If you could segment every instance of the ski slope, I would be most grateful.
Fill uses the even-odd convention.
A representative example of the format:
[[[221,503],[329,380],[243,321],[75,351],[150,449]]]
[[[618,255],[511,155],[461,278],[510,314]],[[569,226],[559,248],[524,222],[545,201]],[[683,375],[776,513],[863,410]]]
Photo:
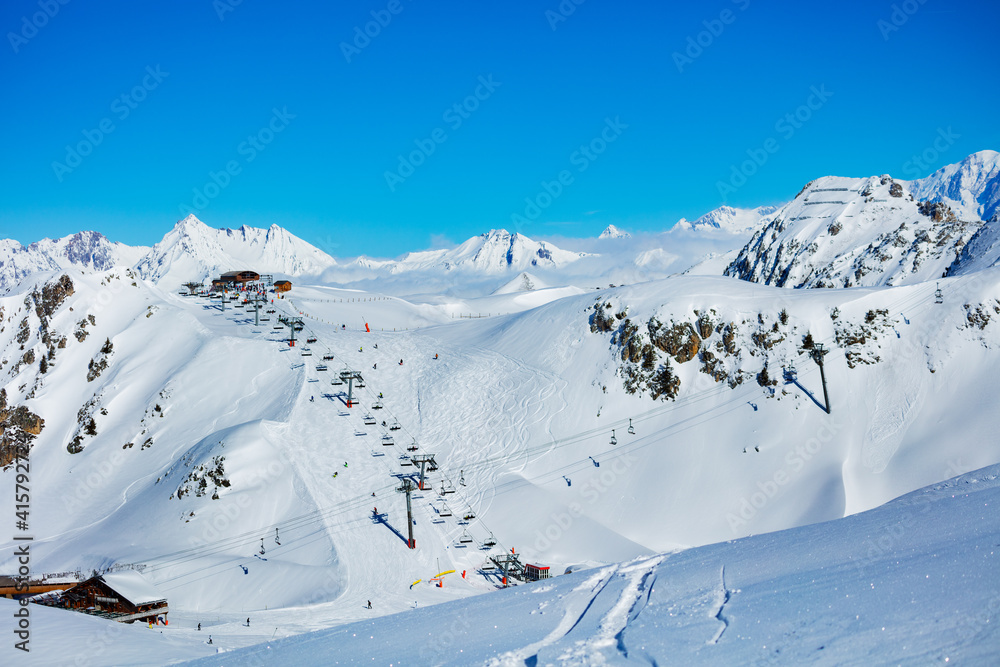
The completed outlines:
[[[660,664],[676,661],[685,664],[991,664],[1000,648],[1000,598],[995,585],[1000,527],[994,507],[1000,500],[1000,467],[992,466],[915,491],[874,510],[830,522],[629,561],[481,596],[286,638],[275,638],[209,620],[201,631],[177,622],[157,630],[112,624],[71,612],[42,608],[33,614],[35,641],[46,645],[45,661],[19,659],[19,664],[72,664],[80,647],[88,648],[88,664],[157,664],[190,660],[196,665],[273,664],[511,665]],[[264,625],[276,617],[255,615],[251,622]],[[0,609],[12,610],[13,602],[0,599]],[[258,645],[233,649],[258,638]]]
[[[88,313],[96,316],[84,341],[70,335],[44,376],[30,363],[13,372],[19,318],[32,318],[19,294],[3,298],[8,402],[25,405],[46,420],[31,452],[35,573],[134,565],[169,598],[171,623],[159,662],[193,656],[203,649],[196,623],[211,627],[215,647],[226,650],[445,602],[469,599],[498,588],[496,572],[480,570],[487,556],[515,549],[524,561],[551,566],[553,573],[610,566],[608,614],[619,620],[630,612],[625,591],[640,591],[662,554],[854,515],[928,484],[1000,461],[998,418],[983,400],[996,375],[1000,273],[995,269],[942,280],[943,303],[937,303],[934,284],[843,290],[788,290],[718,277],[685,276],[611,289],[554,288],[473,299],[399,299],[381,294],[297,285],[257,327],[247,310],[170,292],[118,270],[73,278],[76,291],[53,314],[48,330],[69,334]],[[675,401],[626,392],[618,334],[591,331],[595,302],[608,303],[634,321],[695,322],[696,311],[738,327],[736,355],[721,355],[728,377],[747,376],[735,386],[704,373],[700,357],[672,365],[681,384]],[[440,467],[413,500],[415,550],[406,549],[407,528],[399,475],[413,473],[399,458],[414,453],[435,454]],[[611,641],[618,620],[542,642],[558,623],[505,650],[545,651],[572,641]],[[806,332],[833,349],[825,364],[833,414],[822,412],[818,368],[797,350]],[[715,564],[698,578],[704,609],[742,586],[738,567],[724,586]],[[366,383],[349,409],[331,378],[345,368],[362,372]],[[863,343],[847,345],[838,327],[856,328],[875,310],[886,310]],[[97,435],[85,437],[78,455],[65,449],[79,429],[80,409],[95,419]],[[305,326],[294,348],[274,322],[279,315],[302,316]],[[86,370],[107,338],[114,346],[106,371],[88,383]],[[776,379],[794,363],[798,379],[763,388],[752,378],[765,367]],[[13,570],[13,544],[0,544],[0,572]],[[986,323],[972,325],[967,304],[986,309]],[[38,642],[43,660],[52,649],[40,620]],[[714,328],[703,347],[715,350],[722,337]],[[778,332],[765,345],[753,342],[775,324]],[[465,311],[502,313],[479,318],[452,317]],[[849,368],[847,351],[869,361]],[[35,332],[25,348],[44,350]],[[449,569],[439,588],[428,581]]]

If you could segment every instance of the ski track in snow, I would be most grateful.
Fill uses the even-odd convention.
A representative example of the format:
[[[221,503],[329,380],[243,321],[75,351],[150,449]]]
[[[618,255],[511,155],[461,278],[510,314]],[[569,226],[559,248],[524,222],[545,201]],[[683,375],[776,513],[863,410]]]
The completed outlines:
[[[731,591],[726,588],[725,581],[725,566],[723,565],[720,572],[720,585],[717,591],[718,608],[714,616],[721,624],[715,635],[706,643],[710,645],[717,644],[728,627],[730,623],[723,613],[726,604],[729,602]]]

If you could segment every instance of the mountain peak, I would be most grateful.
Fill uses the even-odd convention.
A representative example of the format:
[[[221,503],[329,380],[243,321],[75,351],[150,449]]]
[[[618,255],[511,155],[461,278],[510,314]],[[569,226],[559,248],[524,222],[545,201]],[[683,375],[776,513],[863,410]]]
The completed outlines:
[[[619,229],[614,224],[609,224],[607,228],[599,235],[599,239],[626,239],[631,238],[631,234]]]

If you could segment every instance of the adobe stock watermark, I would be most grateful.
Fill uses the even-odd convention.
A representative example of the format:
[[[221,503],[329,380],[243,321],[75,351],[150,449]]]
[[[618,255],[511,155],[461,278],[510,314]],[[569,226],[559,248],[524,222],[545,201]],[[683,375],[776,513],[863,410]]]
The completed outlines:
[[[21,47],[25,45],[38,34],[38,31],[48,25],[49,21],[59,13],[61,7],[69,4],[70,0],[39,0],[37,5],[40,9],[29,16],[22,16],[20,29],[16,33],[10,30],[7,34],[7,38],[15,54],[19,53]]]
[[[903,172],[913,180],[927,175],[931,170],[932,165],[936,162],[942,154],[954,145],[961,136],[953,131],[950,125],[947,129],[938,128],[936,136],[930,145],[918,154],[914,154],[910,159],[903,164]]]
[[[595,505],[619,482],[622,477],[638,460],[630,451],[599,467],[601,471],[595,478],[589,480],[581,486],[578,493],[587,506]],[[583,516],[585,505],[575,501],[568,505],[568,512],[550,513],[550,523],[543,529],[536,530],[533,546],[537,553],[546,552],[568,532],[577,518]]]
[[[98,145],[117,128],[112,117],[106,117],[99,121],[96,128],[82,130],[83,139],[72,145],[65,145],[66,154],[63,162],[53,161],[52,168],[57,179],[61,183],[66,175],[71,173],[82,164],[83,158],[90,156]],[[149,93],[156,89],[165,78],[169,76],[169,72],[163,72],[159,63],[155,68],[147,66],[142,80],[130,90],[114,98],[110,105],[110,110],[119,121],[123,121],[147,98]]]
[[[415,149],[405,155],[401,154],[397,155],[398,163],[394,171],[384,171],[384,178],[391,192],[395,192],[397,186],[402,184],[436,151],[438,146],[448,140],[449,136],[444,127],[438,127],[431,131],[427,138],[419,138],[414,140]],[[443,122],[453,131],[457,131],[485,101],[503,84],[493,80],[493,74],[478,77],[478,84],[472,93],[446,109],[442,115]]]
[[[351,42],[341,41],[339,47],[348,64],[352,63],[352,58],[359,54],[371,44],[372,40],[379,36],[384,28],[388,27],[395,16],[399,15],[405,8],[401,0],[389,0],[384,9],[374,10],[370,12],[372,20],[368,21],[363,26],[355,26]]]
[[[562,169],[552,181],[540,181],[540,189],[534,196],[524,197],[525,206],[522,212],[511,214],[511,222],[518,231],[535,220],[563,194],[566,188],[575,183],[575,177],[570,169]],[[604,126],[598,135],[572,152],[569,157],[569,163],[576,168],[576,173],[583,173],[606,151],[610,144],[614,143],[630,125],[621,122],[619,115],[612,119],[606,116]]]
[[[685,67],[689,66],[714,44],[716,39],[722,35],[726,27],[734,23],[738,15],[732,9],[726,8],[719,13],[718,17],[702,21],[704,29],[692,36],[687,37],[687,43],[683,52],[673,51],[672,58],[679,73],[683,73]],[[750,7],[750,0],[731,0],[732,4],[736,5],[741,12]]]
[[[565,22],[569,17],[573,15],[578,7],[586,2],[586,0],[561,0],[555,10],[550,9],[545,11],[544,16],[548,22],[552,31],[555,31],[560,23]]]
[[[213,0],[212,6],[215,11],[220,22],[224,21],[227,13],[233,12],[238,6],[242,4],[243,0]]]
[[[731,165],[731,174],[727,181],[717,181],[716,186],[722,200],[726,201],[728,196],[735,193],[741,187],[763,166],[768,162],[769,158],[781,149],[781,143],[774,135],[764,141],[761,147],[746,149],[748,158],[738,165]],[[824,83],[818,86],[810,86],[810,93],[805,102],[792,111],[785,114],[774,123],[774,130],[785,141],[790,140],[834,94],[827,89]]]
[[[831,442],[844,425],[835,421],[834,415],[824,415],[815,436],[789,450],[784,457],[784,466],[775,471],[771,477],[756,483],[758,490],[740,499],[737,512],[728,512],[726,516],[727,523],[734,534],[739,534],[741,529],[754,519],[763,508],[779,493],[780,489],[790,483],[823,448],[827,444]]]
[[[879,19],[876,24],[882,36],[884,41],[888,41],[892,33],[896,32],[902,28],[908,21],[928,0],[905,0],[898,4],[895,3],[891,5],[891,12],[888,20],[884,19]]]
[[[296,118],[296,114],[289,113],[286,106],[281,109],[273,108],[271,119],[255,133],[247,136],[236,148],[237,154],[242,157],[242,162],[238,159],[230,159],[218,172],[210,171],[207,180],[203,186],[193,188],[193,196],[190,204],[180,204],[179,209],[182,216],[202,211],[230,185],[234,177],[242,173],[244,164],[250,164],[274,141],[275,137],[288,127],[290,120]]]

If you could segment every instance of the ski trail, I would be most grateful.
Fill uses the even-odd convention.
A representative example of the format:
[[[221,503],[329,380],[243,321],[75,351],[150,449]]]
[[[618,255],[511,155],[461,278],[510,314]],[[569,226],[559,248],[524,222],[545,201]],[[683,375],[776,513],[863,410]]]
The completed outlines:
[[[603,569],[575,588],[572,594],[587,592],[582,595],[574,595],[566,601],[564,615],[558,625],[544,638],[520,649],[502,654],[485,663],[489,667],[520,667],[526,665],[535,665],[541,650],[557,642],[573,630],[585,616],[596,599],[613,578],[619,566],[612,566]]]
[[[728,627],[729,623],[728,619],[723,615],[724,607],[729,601],[731,592],[726,588],[725,581],[725,566],[723,565],[720,572],[720,587],[717,592],[717,597],[719,606],[714,617],[722,624],[714,636],[706,643],[710,645],[716,645]]]
[[[646,606],[656,580],[655,570],[668,556],[662,555],[622,568],[617,574],[624,576],[627,582],[615,603],[602,619],[597,629],[586,639],[577,642],[557,658],[560,662],[567,665],[587,665],[604,664],[609,661],[609,656],[605,655],[605,651],[612,648],[623,658],[628,659],[628,651],[624,641],[624,635],[629,623],[635,620]]]

